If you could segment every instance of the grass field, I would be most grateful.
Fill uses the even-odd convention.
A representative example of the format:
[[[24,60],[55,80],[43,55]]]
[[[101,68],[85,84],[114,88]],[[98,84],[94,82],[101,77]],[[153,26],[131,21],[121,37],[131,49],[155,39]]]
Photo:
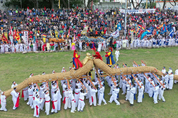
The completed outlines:
[[[90,107],[87,100],[85,101],[86,105],[83,112],[77,112],[71,115],[70,110],[64,110],[62,104],[62,110],[58,114],[54,114],[47,117],[43,111],[40,113],[40,117],[45,118],[78,118],[128,118],[132,117],[136,118],[141,117],[147,117],[152,118],[159,117],[163,118],[174,117],[176,118],[178,114],[177,110],[178,108],[178,85],[174,85],[173,90],[165,91],[164,95],[166,102],[164,103],[160,101],[155,106],[153,103],[153,99],[148,97],[147,93],[143,99],[143,103],[139,104],[135,102],[134,106],[131,108],[128,102],[121,103],[121,106],[116,106],[115,103],[95,107]],[[4,91],[10,89],[12,81],[16,81],[18,83],[22,82],[26,78],[28,78],[30,73],[34,73],[34,75],[42,74],[42,72],[51,73],[53,69],[57,72],[61,72],[62,67],[65,67],[67,71],[69,66],[70,67],[73,65],[69,62],[72,61],[73,52],[56,52],[52,53],[42,53],[34,54],[36,53],[24,54],[4,54],[0,55],[0,89]],[[160,71],[164,65],[168,71],[168,67],[172,67],[173,71],[178,68],[178,47],[172,47],[170,48],[148,49],[122,50],[120,52],[121,54],[119,60],[119,64],[125,63],[129,66],[132,66],[132,62],[135,61],[140,65],[142,59],[148,66],[152,66],[157,67]],[[0,118],[33,118],[33,112],[23,99],[20,100],[20,107],[15,111],[12,110],[13,104],[10,96],[7,99],[7,106],[8,112],[4,112],[0,111]],[[105,98],[108,103],[110,97],[107,94],[110,88],[106,87],[105,92]],[[81,52],[81,61],[85,56],[86,52]],[[126,98],[120,93],[120,99],[118,99],[122,101]],[[101,54],[102,55],[106,54],[103,51]],[[94,52],[88,51],[92,54]]]

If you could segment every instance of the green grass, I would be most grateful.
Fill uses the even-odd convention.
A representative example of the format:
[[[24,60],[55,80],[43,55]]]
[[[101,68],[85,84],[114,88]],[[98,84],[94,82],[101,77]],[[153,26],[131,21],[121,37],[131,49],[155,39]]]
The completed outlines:
[[[147,94],[145,94],[145,98],[143,99],[143,103],[139,104],[135,102],[134,106],[130,107],[128,102],[123,103],[119,106],[116,106],[115,103],[94,107],[89,107],[88,101],[85,101],[86,105],[83,112],[77,112],[71,115],[70,110],[64,110],[62,104],[62,110],[57,114],[46,116],[43,110],[40,114],[40,117],[45,118],[51,117],[58,118],[101,118],[125,118],[136,117],[134,118],[143,117],[165,117],[163,118],[172,117],[177,117],[178,113],[177,111],[178,107],[178,99],[177,101],[178,96],[177,91],[178,93],[178,85],[174,85],[174,90],[165,91],[164,95],[166,102],[164,103],[159,101],[159,103],[155,105],[153,103],[153,99],[149,98]],[[69,62],[72,61],[73,52],[56,52],[52,53],[42,53],[34,54],[36,53],[24,54],[4,54],[0,55],[0,89],[4,91],[10,89],[12,81],[16,81],[18,83],[22,82],[26,78],[28,78],[30,73],[34,73],[34,75],[42,74],[42,72],[51,73],[53,69],[57,72],[61,72],[62,67],[65,67],[67,71],[69,66],[70,67],[73,65]],[[135,61],[140,65],[142,59],[148,66],[152,66],[157,67],[160,71],[164,65],[168,71],[168,67],[172,67],[173,71],[178,68],[178,47],[172,47],[170,48],[148,49],[122,50],[121,49],[121,54],[119,58],[119,62],[120,66],[125,62],[128,66],[132,66],[132,62]],[[15,111],[12,110],[13,103],[12,102],[11,97],[7,97],[7,106],[8,112],[4,112],[0,111],[0,118],[10,118],[14,117],[21,118],[33,118],[33,112],[23,99],[20,100],[20,107]],[[106,87],[105,92],[105,98],[107,102],[110,96],[106,95],[109,91],[109,87]],[[86,52],[79,52],[81,55],[81,61],[85,56]],[[120,93],[120,100],[123,100],[125,97]],[[106,54],[103,51],[101,54],[102,55]],[[88,51],[92,54],[94,52]]]

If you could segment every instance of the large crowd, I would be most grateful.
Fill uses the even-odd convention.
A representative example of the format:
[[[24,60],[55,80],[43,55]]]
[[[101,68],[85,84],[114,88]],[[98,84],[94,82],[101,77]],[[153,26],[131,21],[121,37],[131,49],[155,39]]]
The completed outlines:
[[[127,19],[126,30],[124,30],[124,19],[125,15],[118,10],[120,9],[113,9],[101,10],[97,9],[95,10],[79,8],[71,9],[60,9],[56,10],[50,9],[30,9],[28,8],[24,10],[14,10],[10,9],[7,11],[0,11],[0,25],[1,29],[0,44],[0,53],[11,52],[23,52],[48,51],[71,50],[84,50],[92,48],[93,44],[98,50],[105,49],[109,46],[113,45],[113,48],[126,48],[124,47],[134,48],[166,46],[174,46],[178,44],[177,31],[178,27],[177,18],[177,12],[171,11],[169,10],[165,11],[161,11],[158,9],[156,9],[155,13],[149,13],[137,14],[133,13],[127,15]],[[112,34],[114,31],[119,30],[119,36],[112,39]],[[126,37],[123,36],[126,31]],[[147,32],[145,36],[145,32]]]

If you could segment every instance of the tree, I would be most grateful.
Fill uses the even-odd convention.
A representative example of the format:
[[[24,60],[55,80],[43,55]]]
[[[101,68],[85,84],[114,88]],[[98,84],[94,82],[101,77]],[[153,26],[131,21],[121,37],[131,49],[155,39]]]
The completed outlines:
[[[33,4],[34,8],[38,8],[37,3],[39,1],[35,0],[30,0],[32,1],[34,5]]]
[[[140,2],[136,2],[137,1],[135,0],[129,0],[129,3],[131,3],[134,9],[138,8],[142,2],[142,0],[140,0]],[[136,3],[136,4],[135,6],[135,1]]]
[[[169,0],[169,2],[172,6],[176,6],[176,2],[177,1],[173,0],[173,4],[172,1]]]
[[[163,7],[162,9],[164,9],[166,4],[166,0],[164,0]]]

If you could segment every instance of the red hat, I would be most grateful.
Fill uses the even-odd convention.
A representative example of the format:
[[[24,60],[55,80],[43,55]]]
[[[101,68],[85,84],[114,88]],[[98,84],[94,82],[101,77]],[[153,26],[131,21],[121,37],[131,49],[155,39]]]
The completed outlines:
[[[112,47],[110,47],[109,50],[113,51]]]

